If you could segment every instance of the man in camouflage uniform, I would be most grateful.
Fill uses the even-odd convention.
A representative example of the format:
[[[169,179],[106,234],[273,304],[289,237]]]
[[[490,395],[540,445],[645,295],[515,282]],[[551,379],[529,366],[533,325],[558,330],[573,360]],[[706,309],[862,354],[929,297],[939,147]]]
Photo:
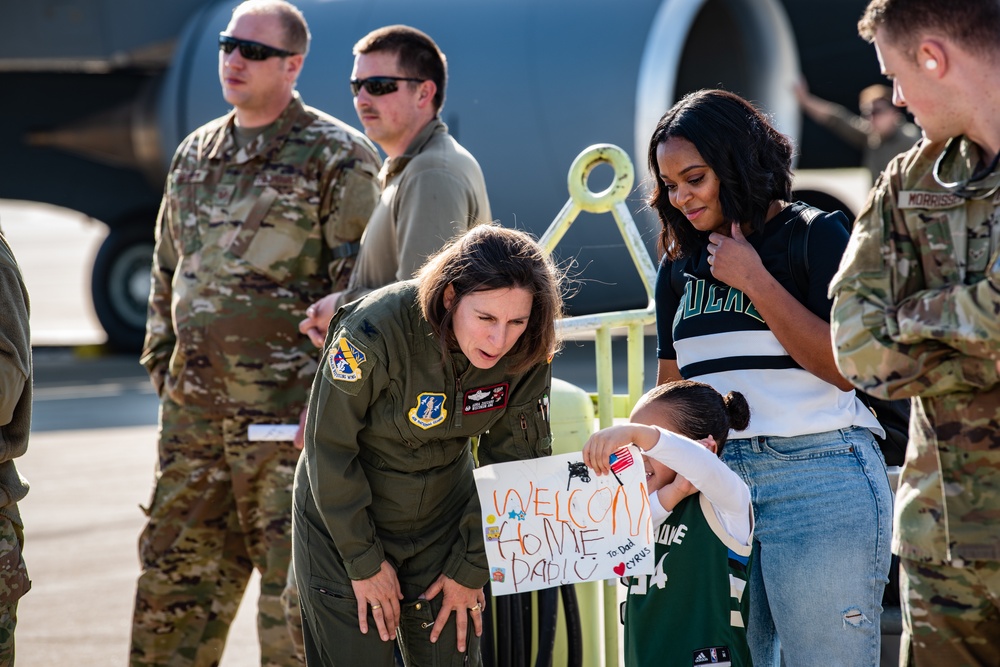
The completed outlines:
[[[18,601],[31,587],[22,556],[24,539],[23,526],[17,503],[28,493],[28,484],[18,473],[13,460],[26,452],[31,421],[32,367],[29,327],[29,300],[18,265],[4,236],[0,232],[0,667],[14,666],[15,646],[14,638]]]
[[[290,442],[250,442],[247,435],[250,424],[294,422],[306,403],[309,384],[316,371],[316,351],[296,331],[307,305],[343,284],[343,270],[377,200],[379,159],[366,137],[336,119],[304,105],[293,88],[308,48],[309,32],[301,12],[283,0],[252,0],[238,6],[220,40],[219,74],[225,99],[236,108],[193,132],[178,148],[171,167],[158,222],[146,339],[142,359],[161,398],[158,467],[148,523],[140,539],[141,574],[138,583],[132,632],[131,665],[218,665],[229,627],[254,567],[262,573],[257,623],[263,665],[299,665],[279,600],[289,568],[291,489],[298,452]]]
[[[885,398],[912,397],[910,441],[898,491],[893,550],[901,557],[904,630],[901,664],[961,666],[1000,664],[1000,299],[1000,8],[999,0],[872,0],[858,26],[863,37],[874,42],[884,72],[894,83],[894,103],[907,106],[924,132],[922,142],[889,164],[855,225],[849,245],[830,290],[834,296],[833,331],[841,372],[858,387]]]

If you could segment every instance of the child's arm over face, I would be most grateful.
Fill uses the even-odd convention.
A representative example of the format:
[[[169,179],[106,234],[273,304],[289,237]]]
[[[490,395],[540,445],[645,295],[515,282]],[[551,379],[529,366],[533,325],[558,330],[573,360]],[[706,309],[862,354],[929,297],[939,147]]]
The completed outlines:
[[[752,529],[749,489],[740,477],[723,463],[714,452],[690,438],[657,427],[640,424],[622,424],[603,429],[593,434],[587,442],[583,451],[584,462],[598,474],[607,474],[610,470],[609,456],[616,450],[631,443],[639,447],[645,454],[675,471],[706,496],[730,533],[744,544],[748,542]]]
[[[707,497],[711,504],[724,514],[736,517],[747,517],[750,504],[749,489],[740,477],[718,458],[718,455],[697,442],[686,437],[657,427],[648,427],[658,432],[657,444],[645,451],[646,455],[660,462],[676,471]]]

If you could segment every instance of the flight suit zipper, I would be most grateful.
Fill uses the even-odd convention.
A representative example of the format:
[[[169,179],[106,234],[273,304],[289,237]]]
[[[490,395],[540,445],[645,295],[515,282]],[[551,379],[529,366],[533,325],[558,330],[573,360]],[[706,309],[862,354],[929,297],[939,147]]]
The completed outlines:
[[[462,427],[463,405],[462,383],[461,378],[458,374],[453,363],[453,372],[455,372],[455,396],[453,416],[453,426],[459,429]]]

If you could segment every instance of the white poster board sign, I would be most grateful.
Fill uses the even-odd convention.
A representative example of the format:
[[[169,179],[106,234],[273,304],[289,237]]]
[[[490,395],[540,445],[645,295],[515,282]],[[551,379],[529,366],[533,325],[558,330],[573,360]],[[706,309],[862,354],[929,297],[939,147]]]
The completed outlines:
[[[616,452],[612,462],[613,474],[598,476],[584,464],[581,452],[481,467],[474,472],[482,510],[482,521],[493,595],[518,593],[562,585],[652,573],[654,569],[649,502],[640,450],[631,445]]]

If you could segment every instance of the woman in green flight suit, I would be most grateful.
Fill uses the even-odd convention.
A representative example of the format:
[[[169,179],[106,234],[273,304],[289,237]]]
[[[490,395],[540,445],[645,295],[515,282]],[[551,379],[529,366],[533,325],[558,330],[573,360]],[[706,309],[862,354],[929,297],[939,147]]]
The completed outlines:
[[[322,364],[312,387],[303,453],[296,472],[293,520],[294,566],[302,605],[306,655],[308,665],[392,665],[396,632],[407,665],[478,665],[487,569],[470,438],[479,435],[478,457],[481,464],[549,455],[551,447],[550,431],[541,407],[551,387],[550,361],[558,345],[553,321],[562,314],[559,278],[551,261],[527,234],[494,225],[480,225],[454,240],[426,263],[416,279],[388,286],[340,309],[329,327]]]

